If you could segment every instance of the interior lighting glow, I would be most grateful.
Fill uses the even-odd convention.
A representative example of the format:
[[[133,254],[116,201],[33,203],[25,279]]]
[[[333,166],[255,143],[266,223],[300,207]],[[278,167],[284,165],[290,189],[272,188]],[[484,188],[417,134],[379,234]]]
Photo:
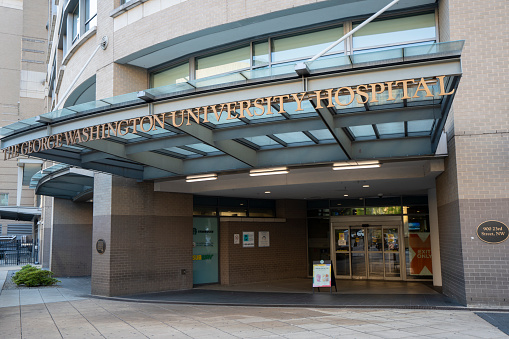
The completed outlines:
[[[259,169],[250,171],[250,176],[259,176],[270,175],[285,174],[289,173],[289,170],[285,167],[276,167],[278,168]]]
[[[381,167],[381,164],[377,161],[350,161],[352,162],[334,163],[333,166],[333,170],[344,170],[355,169],[372,168],[376,168]]]
[[[369,188],[371,186],[369,185],[364,185],[361,187],[365,188]]]
[[[268,191],[263,192],[266,194],[270,194],[272,192]]]
[[[186,182],[195,182],[202,181],[217,180],[217,174],[213,173],[209,174],[195,175],[187,176],[186,178]]]

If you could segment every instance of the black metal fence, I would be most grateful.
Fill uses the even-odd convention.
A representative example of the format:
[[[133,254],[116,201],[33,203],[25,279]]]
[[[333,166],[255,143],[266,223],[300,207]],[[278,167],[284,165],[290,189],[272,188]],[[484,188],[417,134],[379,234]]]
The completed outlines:
[[[19,239],[14,239],[12,240],[4,241],[0,241],[0,265],[5,266],[13,266],[31,264],[36,264],[38,256],[38,241],[26,241]]]

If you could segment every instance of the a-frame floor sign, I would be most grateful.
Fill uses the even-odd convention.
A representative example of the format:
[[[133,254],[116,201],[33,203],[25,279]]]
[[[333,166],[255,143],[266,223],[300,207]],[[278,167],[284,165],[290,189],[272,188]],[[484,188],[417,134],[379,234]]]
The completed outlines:
[[[330,287],[330,292],[332,295],[332,286],[334,286],[337,293],[337,288],[334,270],[331,260],[321,260],[319,261],[313,261],[313,294],[315,288],[318,288],[318,291],[320,291],[320,287]]]

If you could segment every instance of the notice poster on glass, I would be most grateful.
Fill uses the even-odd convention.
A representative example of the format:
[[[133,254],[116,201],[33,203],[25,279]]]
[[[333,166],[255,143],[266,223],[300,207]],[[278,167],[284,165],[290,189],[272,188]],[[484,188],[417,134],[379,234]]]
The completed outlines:
[[[243,232],[243,247],[246,248],[251,248],[255,246],[254,237],[254,232]]]
[[[323,263],[318,264],[313,264],[313,287],[331,287],[331,264],[329,263]]]
[[[346,246],[346,242],[345,235],[344,233],[339,233],[338,236],[338,246]]]
[[[268,247],[270,246],[269,231],[259,231],[259,235],[258,238],[259,242],[258,247]]]
[[[429,233],[425,232],[420,232],[416,233],[409,233],[409,245],[410,267],[410,275],[417,275],[422,276],[424,275],[428,276],[432,275],[432,266],[431,245],[430,240]]]

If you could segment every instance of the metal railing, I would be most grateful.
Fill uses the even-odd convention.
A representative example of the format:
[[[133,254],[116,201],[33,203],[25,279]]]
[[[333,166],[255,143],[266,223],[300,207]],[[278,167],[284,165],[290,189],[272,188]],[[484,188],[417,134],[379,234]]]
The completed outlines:
[[[38,241],[26,241],[19,239],[14,239],[12,240],[4,240],[0,241],[0,266],[17,266],[29,264],[36,264],[38,260]]]

